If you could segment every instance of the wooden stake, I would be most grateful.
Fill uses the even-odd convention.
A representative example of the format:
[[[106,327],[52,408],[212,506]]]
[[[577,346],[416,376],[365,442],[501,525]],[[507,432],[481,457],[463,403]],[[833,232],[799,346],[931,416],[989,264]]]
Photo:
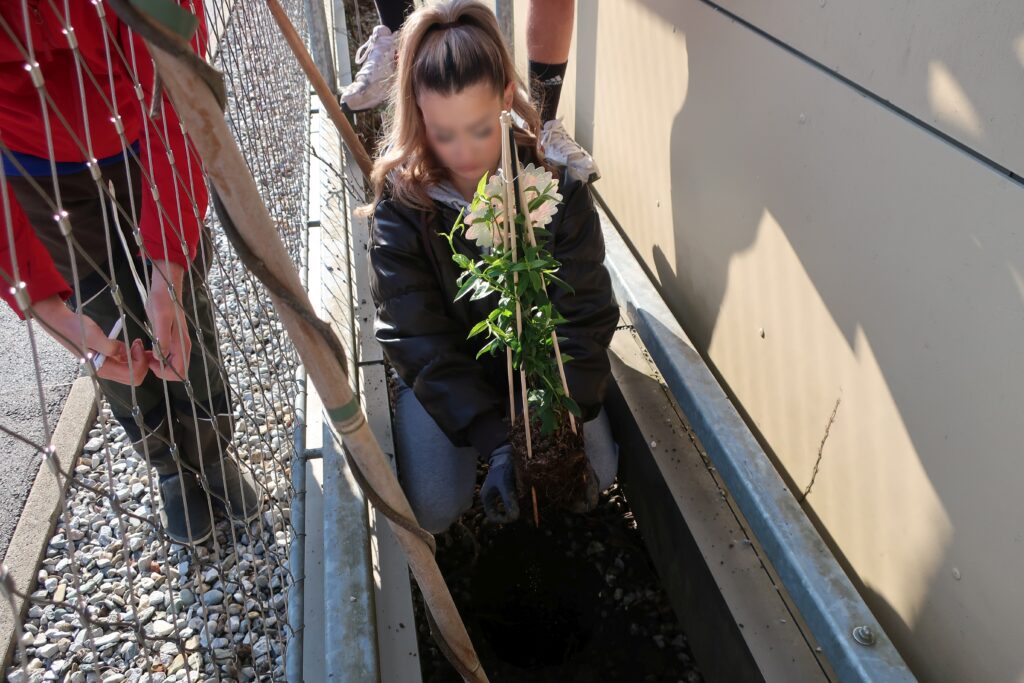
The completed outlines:
[[[532,247],[537,245],[534,231],[528,208],[529,204],[526,199],[524,190],[520,182],[519,189],[519,204],[528,207],[524,211],[524,224],[529,242]],[[556,331],[553,330],[551,335],[556,359],[556,364],[559,370],[562,386],[566,396],[571,398],[568,386]],[[518,177],[522,171],[518,155],[513,155],[515,176]],[[574,414],[569,413],[570,426],[574,434],[578,432]],[[546,283],[542,277],[542,289],[547,293]]]
[[[359,167],[365,177],[370,177],[373,164],[361,141],[348,120],[330,88],[278,0],[266,0],[267,5],[275,21],[278,25],[285,39],[338,130],[348,148],[354,156]]]
[[[514,177],[512,173],[514,153],[511,149],[509,138],[511,127],[511,114],[507,111],[503,111],[500,118],[502,137],[501,171],[504,182],[504,222],[509,235],[513,264],[518,261],[515,222],[517,211],[514,192]],[[532,459],[532,439],[528,400],[528,390],[525,370],[520,363],[520,380],[522,397],[524,432],[528,460]],[[516,324],[517,334],[521,345],[522,335],[522,320],[521,303],[516,296]],[[535,526],[539,527],[539,510],[535,488],[531,486],[531,493]],[[519,273],[513,272],[514,287],[518,289]]]

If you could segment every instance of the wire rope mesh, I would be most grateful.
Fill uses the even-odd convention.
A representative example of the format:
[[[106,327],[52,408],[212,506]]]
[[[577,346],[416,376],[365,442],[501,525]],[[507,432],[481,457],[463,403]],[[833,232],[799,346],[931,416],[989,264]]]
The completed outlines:
[[[22,369],[40,410],[42,440],[2,429],[30,446],[61,493],[56,526],[28,596],[5,580],[10,599],[28,598],[8,679],[14,681],[281,680],[285,675],[286,641],[290,634],[286,594],[297,578],[289,568],[291,477],[297,397],[301,391],[297,357],[264,289],[236,258],[210,210],[203,168],[157,78],[145,47],[101,0],[15,0],[0,7],[0,157],[0,212],[4,234],[0,257],[3,297],[25,320],[34,364]],[[193,47],[226,74],[229,123],[293,260],[302,269],[307,247],[309,100],[306,80],[261,1],[180,0],[180,5],[200,19]],[[96,418],[80,451],[63,465],[52,442],[43,365],[35,340],[49,334],[75,355],[96,396]],[[283,2],[297,27],[306,26],[303,0]]]

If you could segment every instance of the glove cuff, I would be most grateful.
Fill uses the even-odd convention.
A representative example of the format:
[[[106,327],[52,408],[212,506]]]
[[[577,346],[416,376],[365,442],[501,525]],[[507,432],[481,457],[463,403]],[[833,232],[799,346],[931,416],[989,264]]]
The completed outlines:
[[[466,430],[467,441],[476,449],[479,458],[487,460],[495,449],[508,440],[508,433],[507,426],[496,411],[492,410],[475,417]]]

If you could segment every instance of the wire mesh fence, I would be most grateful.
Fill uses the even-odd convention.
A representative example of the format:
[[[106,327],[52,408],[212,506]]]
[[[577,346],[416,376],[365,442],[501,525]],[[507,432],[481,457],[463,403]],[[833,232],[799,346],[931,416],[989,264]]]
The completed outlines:
[[[285,678],[286,641],[291,632],[286,595],[297,578],[290,570],[293,434],[297,425],[298,359],[261,284],[239,262],[208,208],[207,181],[141,42],[101,1],[19,0],[0,6],[0,138],[3,239],[0,260],[4,299],[26,319],[29,339],[50,334],[80,360],[81,372],[94,384],[98,415],[83,448],[68,470],[61,468],[50,441],[54,425],[45,423],[47,394],[39,354],[24,372],[35,381],[44,439],[4,431],[31,444],[62,492],[57,528],[46,550],[24,620],[17,625],[17,650],[7,678],[13,681],[277,680]],[[200,20],[192,46],[225,73],[228,90],[227,119],[293,260],[301,267],[306,250],[308,93],[305,81],[261,1],[209,2],[182,0],[180,4]],[[297,27],[304,27],[304,2],[284,2]]]

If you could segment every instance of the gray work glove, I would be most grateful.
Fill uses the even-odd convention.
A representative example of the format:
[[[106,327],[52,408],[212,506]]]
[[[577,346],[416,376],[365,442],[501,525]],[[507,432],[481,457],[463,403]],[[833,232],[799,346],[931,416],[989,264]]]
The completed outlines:
[[[515,467],[512,456],[512,446],[508,443],[504,443],[493,451],[489,458],[489,469],[481,489],[481,497],[487,519],[497,523],[509,523],[518,519],[519,511],[517,492]]]

